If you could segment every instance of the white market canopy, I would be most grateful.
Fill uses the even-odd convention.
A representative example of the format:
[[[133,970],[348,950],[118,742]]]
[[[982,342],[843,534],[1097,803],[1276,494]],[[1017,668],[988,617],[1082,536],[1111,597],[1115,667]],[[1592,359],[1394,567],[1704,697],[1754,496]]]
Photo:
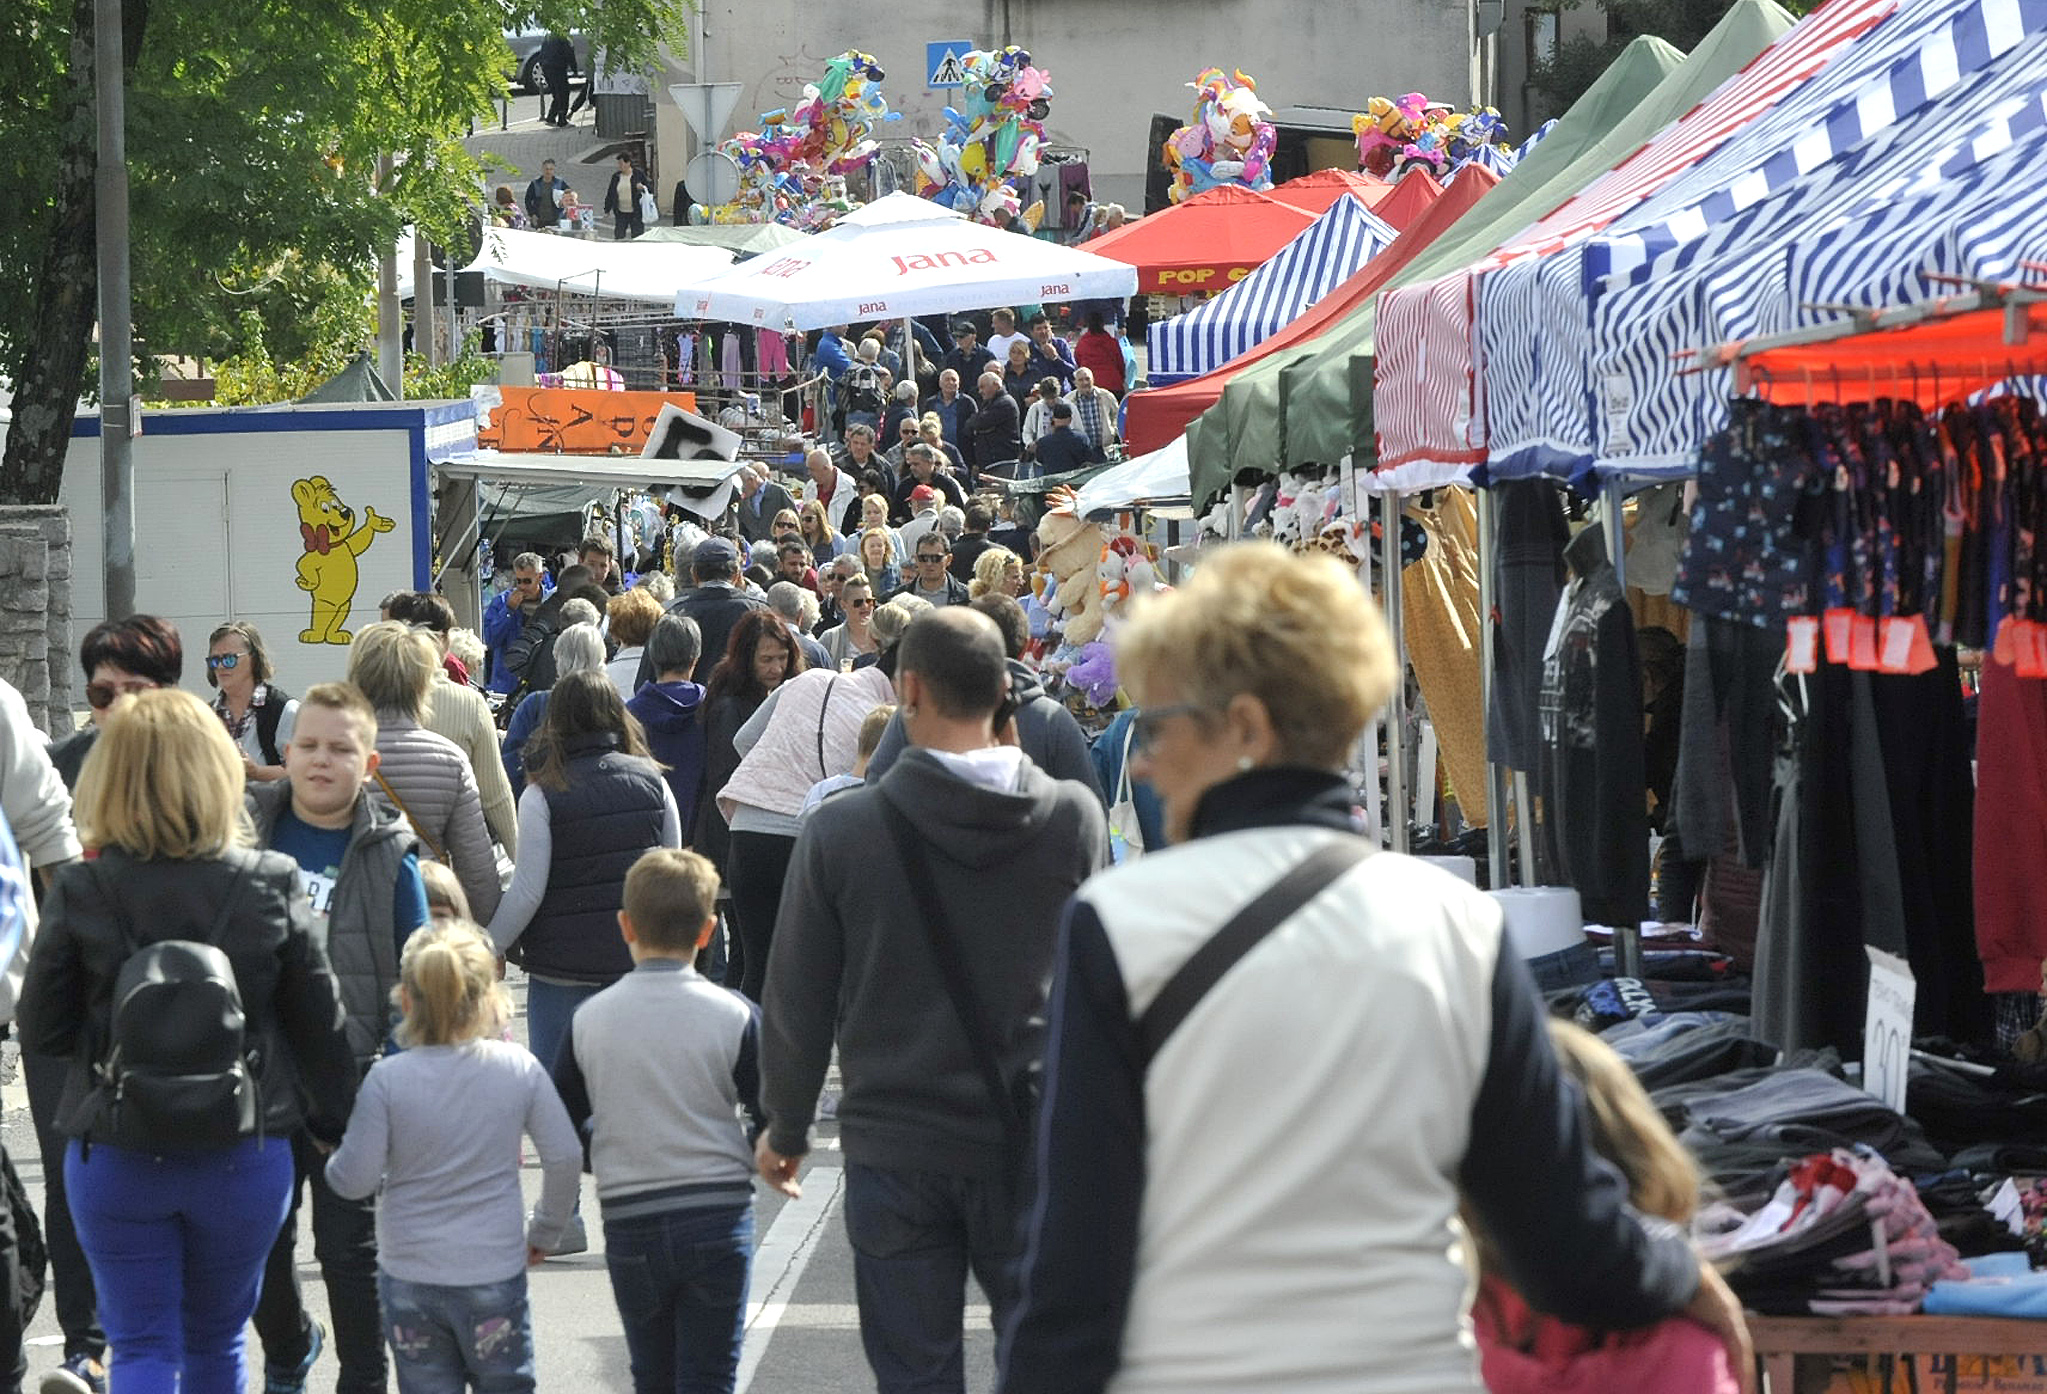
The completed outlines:
[[[1187,437],[1183,434],[1159,450],[1127,460],[1093,477],[1079,487],[1074,509],[1084,519],[1126,511],[1140,504],[1187,503],[1191,487]]]
[[[845,216],[836,226],[800,244],[679,285],[674,300],[677,315],[801,331],[847,323],[1014,305],[1129,296],[1136,291],[1137,268],[1050,241],[974,223],[929,201],[898,191]]]
[[[732,252],[718,247],[669,242],[593,239],[513,229],[490,229],[475,260],[462,270],[482,273],[487,280],[531,288],[666,305],[673,300],[676,287],[714,274],[732,265]]]
[[[625,488],[644,488],[663,485],[714,489],[734,475],[741,466],[737,461],[664,459],[630,455],[585,455],[479,450],[460,452],[434,464],[443,477],[508,483],[604,485]]]

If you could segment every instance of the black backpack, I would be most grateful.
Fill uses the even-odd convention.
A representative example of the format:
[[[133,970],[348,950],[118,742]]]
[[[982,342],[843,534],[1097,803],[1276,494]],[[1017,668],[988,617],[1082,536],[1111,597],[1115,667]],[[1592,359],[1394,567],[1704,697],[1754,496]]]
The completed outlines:
[[[199,937],[177,937],[138,945],[130,925],[124,925],[125,957],[115,977],[105,1049],[94,1068],[96,1086],[86,1103],[92,1139],[139,1150],[222,1148],[259,1132],[262,1110],[246,1014],[231,960],[213,942],[226,926],[242,892],[247,868],[238,866],[213,924]]]

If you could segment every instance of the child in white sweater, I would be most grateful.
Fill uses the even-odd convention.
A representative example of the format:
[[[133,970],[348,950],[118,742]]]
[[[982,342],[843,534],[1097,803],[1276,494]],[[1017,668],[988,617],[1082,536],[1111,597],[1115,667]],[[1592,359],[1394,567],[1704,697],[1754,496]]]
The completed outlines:
[[[404,1019],[396,1035],[406,1050],[380,1059],[367,1074],[341,1145],[327,1161],[327,1181],[338,1195],[358,1199],[382,1189],[377,1216],[380,1296],[401,1394],[439,1394],[467,1387],[534,1390],[534,1364],[525,1270],[555,1246],[577,1193],[582,1149],[564,1108],[544,1069],[524,1048],[496,1039],[509,1011],[492,949],[478,926],[458,921],[421,928],[405,944],[397,997]],[[541,1198],[528,1223],[519,1183],[520,1135],[532,1138],[543,1170]]]

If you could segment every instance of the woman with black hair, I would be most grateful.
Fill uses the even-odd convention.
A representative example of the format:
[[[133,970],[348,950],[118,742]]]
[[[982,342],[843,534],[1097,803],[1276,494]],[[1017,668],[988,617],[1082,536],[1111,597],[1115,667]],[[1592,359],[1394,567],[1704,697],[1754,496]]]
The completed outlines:
[[[87,680],[84,694],[90,709],[90,724],[51,747],[51,759],[68,789],[75,790],[79,773],[115,700],[121,696],[158,688],[177,687],[182,677],[182,642],[175,627],[159,616],[139,614],[99,624],[87,633],[80,647],[80,666]]]

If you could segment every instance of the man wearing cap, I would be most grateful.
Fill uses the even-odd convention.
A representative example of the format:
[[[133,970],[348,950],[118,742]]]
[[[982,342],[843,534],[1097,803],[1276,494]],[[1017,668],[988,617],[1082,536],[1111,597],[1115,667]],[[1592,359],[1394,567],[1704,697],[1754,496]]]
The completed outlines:
[[[1104,462],[1104,452],[1088,438],[1073,429],[1074,406],[1068,401],[1060,400],[1051,405],[1052,428],[1037,440],[1034,457],[1038,467],[1044,474],[1057,474]]]
[[[946,354],[940,369],[954,371],[957,382],[962,384],[977,380],[982,373],[997,363],[995,357],[988,349],[978,344],[978,330],[972,321],[963,319],[953,325],[955,347]]]
[[[937,528],[940,508],[940,494],[928,485],[915,485],[910,494],[912,517],[897,530],[905,558],[912,555],[918,539]]]
[[[735,545],[722,537],[711,537],[699,543],[690,557],[692,585],[667,606],[667,612],[692,619],[697,624],[702,641],[693,680],[702,683],[723,657],[731,631],[748,612],[766,607],[763,601],[739,591],[740,557]],[[645,659],[633,685],[635,690],[655,677]]]
[[[936,448],[922,442],[904,451],[909,470],[898,483],[892,501],[891,516],[899,526],[908,522],[914,514],[914,493],[921,488],[930,488],[940,497],[940,504],[949,503],[964,509],[966,494],[959,481],[940,468],[942,458]]]
[[[939,419],[944,440],[955,446],[961,445],[965,438],[964,425],[976,409],[973,400],[961,392],[962,378],[957,370],[948,367],[938,375],[938,393],[925,399],[920,408],[921,414],[935,414]]]

